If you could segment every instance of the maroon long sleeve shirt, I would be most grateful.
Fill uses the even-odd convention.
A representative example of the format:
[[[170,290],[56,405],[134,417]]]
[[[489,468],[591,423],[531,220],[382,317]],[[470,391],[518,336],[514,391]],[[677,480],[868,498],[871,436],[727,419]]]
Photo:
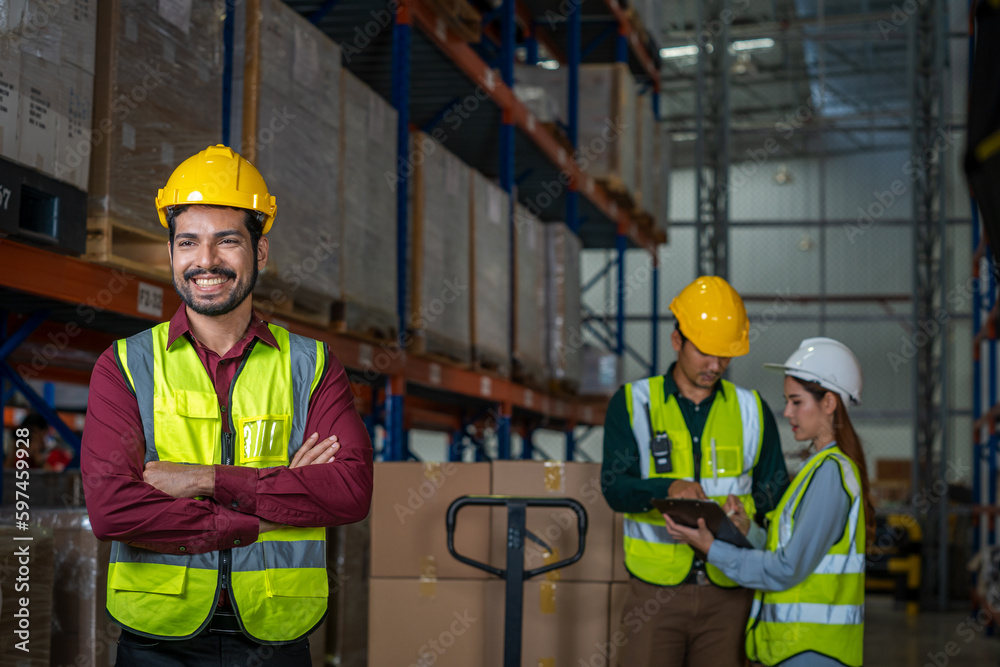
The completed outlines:
[[[336,434],[341,444],[334,461],[292,469],[285,466],[261,469],[215,465],[215,490],[213,499],[174,498],[143,481],[145,443],[138,405],[118,367],[112,348],[101,355],[92,375],[82,447],[81,467],[89,516],[95,535],[101,540],[116,540],[161,553],[192,554],[219,550],[257,541],[260,519],[302,527],[334,526],[360,521],[368,514],[371,499],[373,470],[371,441],[354,405],[354,398],[343,365],[327,350],[327,370],[309,400],[305,437],[317,432],[322,440]],[[245,337],[222,357],[199,343],[192,334],[183,304],[170,321],[169,345],[180,335],[188,336],[215,387],[221,407],[228,409],[229,391],[237,369],[254,342],[278,347],[276,339],[256,312]],[[223,420],[223,428],[228,432],[228,420]]]

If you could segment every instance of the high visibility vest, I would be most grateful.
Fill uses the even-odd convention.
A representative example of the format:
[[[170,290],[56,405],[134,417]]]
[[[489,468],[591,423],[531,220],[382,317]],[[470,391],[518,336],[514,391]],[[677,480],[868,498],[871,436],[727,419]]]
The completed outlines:
[[[748,623],[746,646],[748,658],[766,665],[776,665],[798,654],[813,650],[852,667],[862,666],[864,614],[865,530],[866,522],[858,468],[837,446],[832,445],[813,455],[793,481],[774,510],[767,515],[770,519],[767,543],[768,550],[776,551],[787,545],[795,528],[795,513],[819,465],[831,459],[838,463],[843,486],[850,498],[850,508],[846,524],[840,538],[829,550],[813,573],[797,585],[785,591],[756,593]]]
[[[287,465],[303,442],[309,398],[322,376],[327,359],[323,344],[269,324],[279,348],[257,342],[237,371],[230,390],[229,411],[222,413],[214,386],[188,337],[180,336],[167,348],[169,322],[115,343],[118,364],[137,400],[145,439],[145,463],[154,460],[206,465],[233,465],[260,468]],[[107,589],[107,609],[113,620],[132,632],[157,638],[184,639],[199,633],[208,623],[225,587],[245,635],[261,643],[292,642],[310,633],[326,617],[328,592],[325,528],[286,527],[261,534],[257,542],[202,554],[163,554],[114,541],[112,548]],[[230,433],[223,433],[222,419],[229,420]]]
[[[708,497],[722,504],[730,493],[739,497],[751,518],[756,513],[752,496],[752,471],[758,461],[763,434],[763,407],[758,393],[721,380],[721,389],[713,400],[700,441],[695,442],[687,427],[675,396],[664,397],[664,376],[658,376],[625,385],[625,394],[631,426],[638,448],[642,479],[664,478],[695,481],[694,447],[701,447],[700,483]],[[662,514],[655,509],[642,513],[626,513],[624,524],[624,550],[626,567],[635,576],[647,582],[660,585],[677,585],[687,577],[693,565],[694,551],[689,545],[677,542],[668,534]],[[657,474],[651,450],[650,418],[657,432],[666,432],[671,441],[672,472]],[[706,571],[713,584],[729,588],[739,586],[714,566],[707,564]]]

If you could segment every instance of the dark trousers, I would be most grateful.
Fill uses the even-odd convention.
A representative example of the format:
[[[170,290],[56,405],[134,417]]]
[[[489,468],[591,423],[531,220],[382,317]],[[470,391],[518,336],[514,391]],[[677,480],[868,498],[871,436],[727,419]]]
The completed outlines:
[[[156,640],[123,631],[118,643],[116,667],[311,667],[310,649],[306,637],[292,644],[271,646],[256,643],[242,634],[216,634],[206,629],[191,639],[183,640]]]

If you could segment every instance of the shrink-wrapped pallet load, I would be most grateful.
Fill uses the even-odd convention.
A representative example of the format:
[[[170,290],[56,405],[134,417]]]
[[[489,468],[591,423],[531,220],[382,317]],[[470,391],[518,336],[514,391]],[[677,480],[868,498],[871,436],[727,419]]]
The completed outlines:
[[[386,174],[395,175],[397,155],[397,113],[393,107],[359,79],[345,69],[342,74],[342,194],[343,251],[341,256],[342,304],[335,316],[346,331],[370,335],[376,338],[394,339],[398,329],[397,300],[397,196],[387,183]]]
[[[496,184],[477,172],[472,173],[472,242],[473,280],[472,335],[474,360],[479,368],[496,372],[506,376],[510,371],[510,321],[511,313],[509,196]]]
[[[411,276],[407,327],[411,334],[410,345],[414,352],[445,357],[465,364],[471,361],[470,218],[470,186],[472,170],[452,153],[423,133],[414,133],[411,137],[412,176],[409,180],[409,264]]]
[[[544,388],[546,372],[546,347],[545,326],[546,313],[545,292],[545,242],[542,223],[519,203],[515,208],[515,333],[513,367],[515,379],[536,388]]]
[[[97,49],[89,199],[87,252],[90,259],[114,264],[142,274],[168,275],[169,267],[164,245],[167,235],[159,221],[152,201],[179,162],[222,140],[222,23],[217,3],[163,2],[156,0],[102,0],[98,5]]]
[[[584,65],[580,69],[580,90],[587,92],[579,97],[579,126],[578,149],[580,158],[585,161],[585,172],[602,182],[614,193],[624,196],[631,196],[636,187],[636,88],[634,79],[624,63]]]
[[[575,393],[579,387],[581,371],[580,362],[580,349],[583,343],[582,331],[580,277],[580,259],[582,244],[578,236],[563,223],[547,223],[545,227],[546,265],[546,317],[547,363],[549,378],[558,390]]]
[[[259,31],[259,59],[247,58],[244,77],[245,100],[243,125],[244,145],[253,142],[257,165],[279,207],[271,238],[269,265],[262,278],[258,294],[271,302],[277,312],[312,320],[321,325],[329,323],[334,302],[341,298],[342,221],[339,192],[341,141],[341,59],[339,46],[281,0],[262,1]]]

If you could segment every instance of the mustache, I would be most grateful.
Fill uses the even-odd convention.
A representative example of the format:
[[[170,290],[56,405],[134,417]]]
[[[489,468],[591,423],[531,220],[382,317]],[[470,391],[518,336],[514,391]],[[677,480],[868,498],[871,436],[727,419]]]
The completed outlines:
[[[184,280],[191,280],[200,276],[219,276],[231,279],[236,279],[236,273],[228,268],[220,267],[219,267],[208,270],[196,268],[189,269],[183,273]]]

